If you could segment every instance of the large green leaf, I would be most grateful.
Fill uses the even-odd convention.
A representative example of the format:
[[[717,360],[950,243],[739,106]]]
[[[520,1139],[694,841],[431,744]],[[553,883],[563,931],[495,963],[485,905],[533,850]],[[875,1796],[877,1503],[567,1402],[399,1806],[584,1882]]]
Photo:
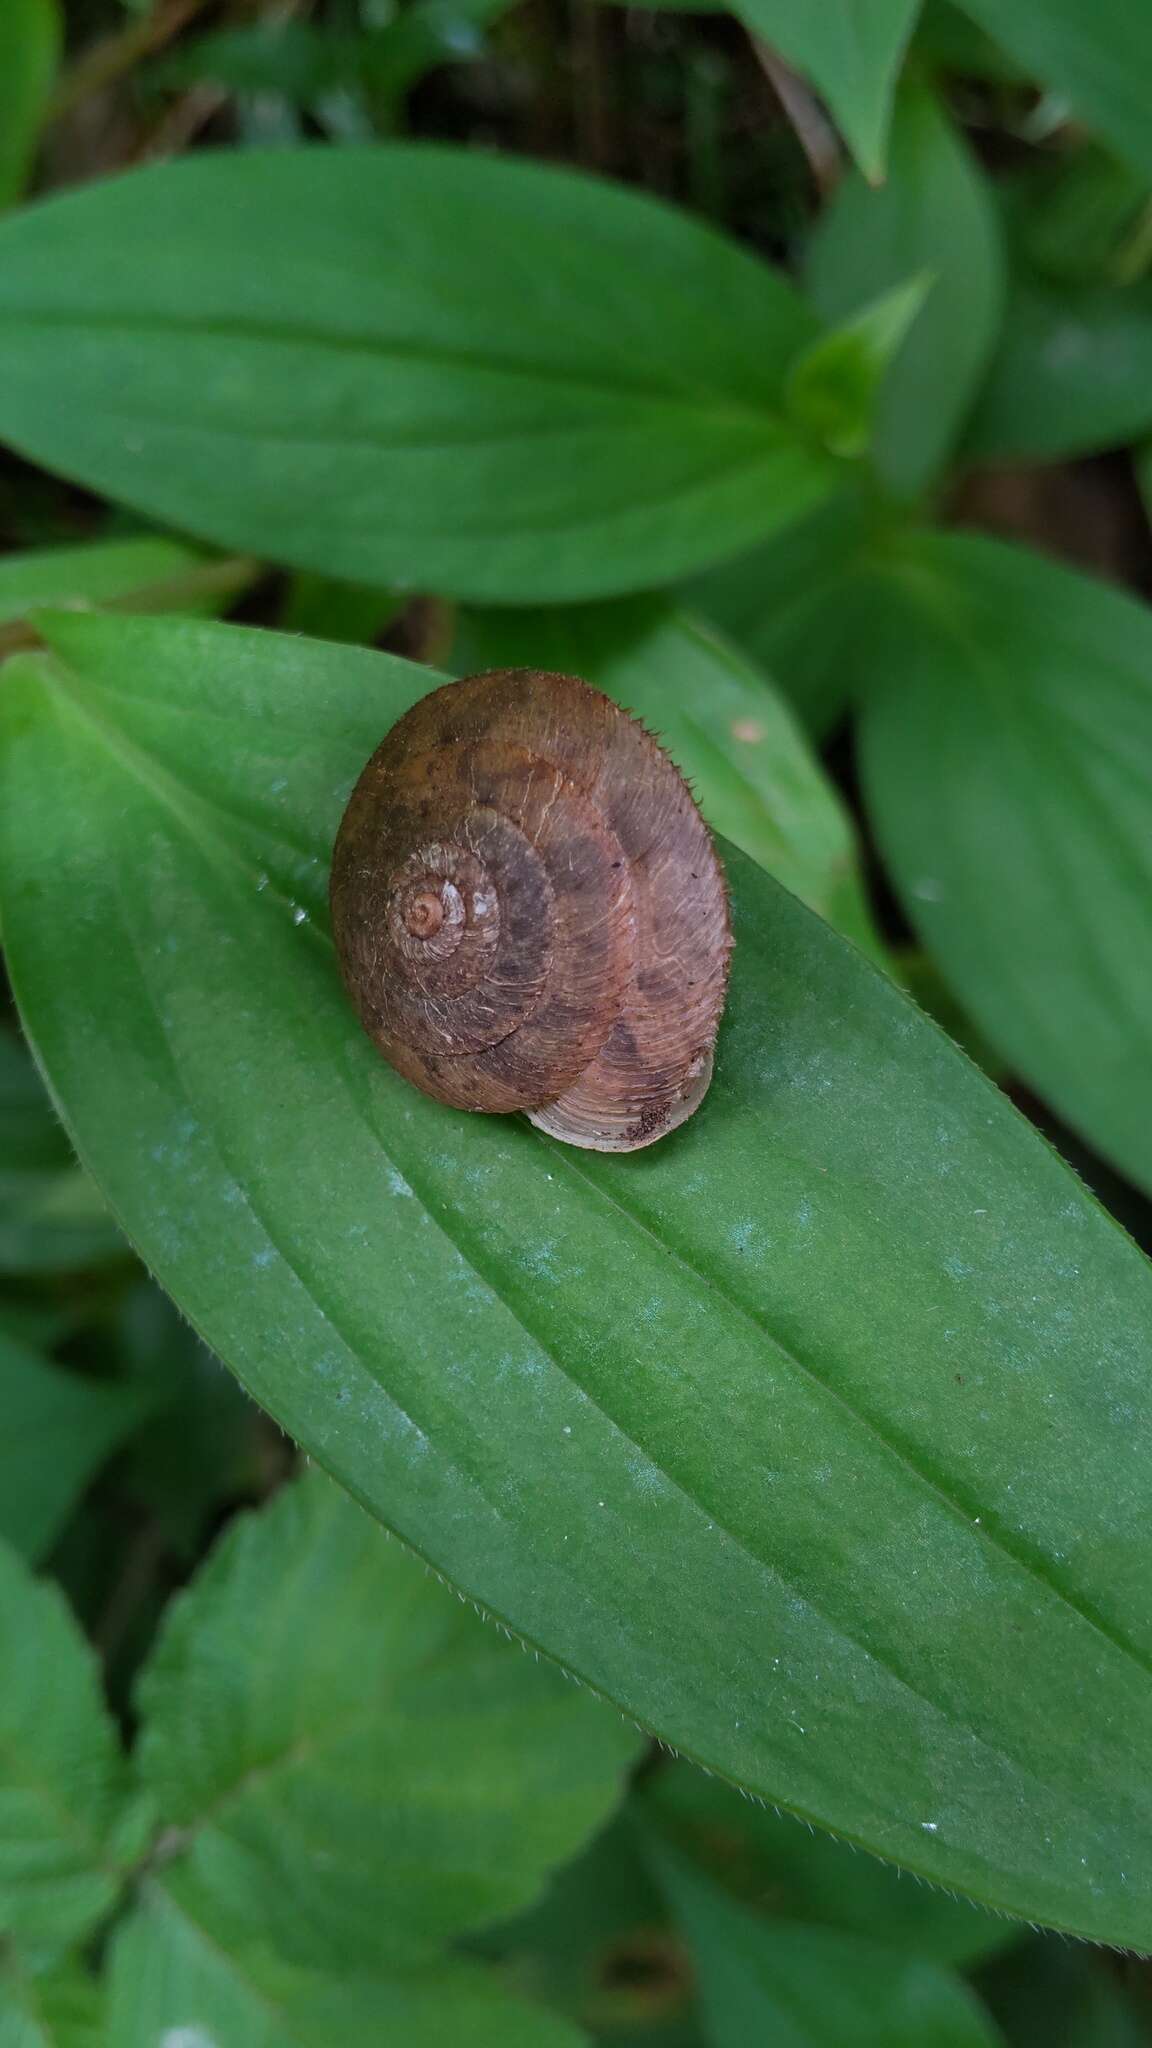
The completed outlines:
[[[34,1580],[13,1550],[0,1543],[0,1889],[0,1934],[37,1944],[65,1944],[90,1928],[112,1906],[117,1888],[114,1836],[122,1798],[121,1767],[116,1736],[100,1697],[95,1665],[57,1589]]]
[[[0,1536],[35,1561],[51,1547],[86,1485],[112,1451],[120,1445],[145,1414],[148,1402],[143,1390],[126,1384],[102,1383],[60,1369],[0,1332],[0,1408],[4,1419],[0,1442]]]
[[[808,278],[816,305],[827,317],[843,321],[883,293],[921,276],[932,280],[927,300],[890,367],[880,397],[874,441],[875,459],[885,481],[900,494],[915,494],[933,481],[949,456],[991,354],[999,324],[1003,284],[998,220],[985,178],[939,102],[925,85],[909,82],[898,95],[888,176],[880,190],[871,189],[858,173],[845,181],[821,218],[809,252]]]
[[[269,1510],[241,1519],[171,1613],[138,1695],[144,1722],[139,1767],[162,1823],[191,1837],[177,1868],[184,1900],[204,1900],[233,1945],[271,1941],[282,1956],[315,1968],[368,1969],[390,1952],[417,1949],[527,1905],[552,1865],[569,1857],[616,1803],[638,1739],[615,1715],[524,1658],[518,1646],[482,1625],[325,1477],[316,1473],[284,1491]]]
[[[1135,164],[1152,175],[1152,126],[1149,122],[1147,81],[1152,71],[1152,11],[1136,0],[1023,0],[959,0],[965,11],[1030,72],[1066,97],[1075,111]]]
[[[710,1097],[681,1133],[632,1158],[572,1154],[519,1120],[461,1116],[413,1092],[371,1051],[341,995],[323,922],[327,849],[352,780],[377,737],[431,679],[387,657],[199,623],[93,615],[40,621],[58,653],[14,659],[4,679],[0,894],[14,986],[75,1138],[152,1267],[199,1329],[288,1430],[453,1581],[677,1747],[893,1859],[1000,1906],[1140,1947],[1152,1941],[1152,1585],[1147,1447],[1137,1413],[1152,1300],[1147,1263],[1013,1109],[879,972],[733,849],[729,855],[737,938],[731,1001]]]
[[[692,784],[706,819],[802,899],[867,948],[878,945],[864,898],[851,823],[836,791],[813,756],[788,707],[770,682],[710,628],[660,599],[641,599],[594,607],[472,612],[464,621],[458,660],[470,668],[525,665],[578,673],[635,712],[657,735]]]
[[[121,1927],[114,1942],[110,1975],[108,2041],[118,2048],[290,2048],[379,2048],[386,2042],[405,2048],[567,2048],[580,2048],[581,2038],[565,2022],[519,2003],[482,1972],[453,1964],[390,1979],[318,1975],[254,1951],[236,1953],[224,1928],[200,1925],[163,1886],[150,1883],[136,1912]]]
[[[858,679],[870,689],[863,730],[866,781],[877,832],[911,917],[961,999],[997,1049],[1080,1132],[1145,1187],[1152,1188],[1152,629],[1148,612],[1126,596],[1021,549],[973,536],[936,534],[906,545],[890,575],[876,578],[868,633],[859,646]]]
[[[905,1956],[863,1937],[759,1916],[736,1902],[667,1845],[653,1844],[652,1859],[691,1948],[698,1977],[699,1998],[710,2048],[746,2048],[753,2042],[771,2043],[773,2048],[995,2048],[999,2037],[971,1994],[956,1976],[926,1959]]]
[[[34,154],[46,108],[61,41],[61,22],[56,0],[6,0],[0,15],[0,209],[19,198]]]
[[[884,174],[887,136],[896,77],[918,10],[919,0],[819,0],[741,0],[738,10],[750,27],[811,78],[826,99],[867,177],[877,182]]]
[[[0,434],[23,454],[176,525],[254,552],[368,583],[399,582],[500,601],[596,596],[671,580],[789,521],[828,489],[832,467],[783,415],[787,366],[813,335],[813,321],[783,278],[709,229],[637,194],[539,166],[430,147],[203,154],[51,200],[0,226]]]

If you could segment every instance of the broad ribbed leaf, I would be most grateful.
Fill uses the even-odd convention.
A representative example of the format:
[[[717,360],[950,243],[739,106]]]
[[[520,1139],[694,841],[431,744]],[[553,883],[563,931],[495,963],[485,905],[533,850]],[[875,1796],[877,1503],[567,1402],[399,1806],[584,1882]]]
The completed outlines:
[[[738,10],[750,28],[812,79],[830,107],[865,175],[876,182],[884,175],[887,137],[896,77],[920,5],[917,0],[805,0],[741,0]]]
[[[524,665],[578,673],[634,712],[653,730],[691,783],[704,814],[715,830],[734,841],[793,892],[865,947],[878,947],[863,893],[852,827],[839,797],[771,681],[706,625],[662,601],[641,599],[576,609],[472,612],[464,618],[458,662],[471,668]]]
[[[1147,81],[1152,71],[1152,12],[1139,0],[961,0],[959,0],[964,9],[1031,74],[1066,97],[1076,113],[1134,163],[1152,175],[1152,125],[1149,121]]]
[[[965,454],[974,460],[1054,460],[1106,449],[1145,434],[1152,425],[1152,285],[1069,287],[1020,278],[1011,290],[1000,342],[965,438]]]
[[[115,1734],[100,1697],[94,1661],[56,1588],[35,1581],[12,1549],[0,1543],[0,1886],[0,1936],[61,1945],[85,1933],[112,1905],[118,1888],[111,1837],[122,1797],[121,1766]]]
[[[61,39],[61,22],[56,0],[5,0],[0,15],[0,209],[19,199],[32,161],[48,101]]]
[[[354,580],[408,583],[496,601],[596,596],[672,580],[795,518],[828,488],[832,469],[782,414],[787,365],[812,336],[814,322],[783,278],[709,229],[637,194],[535,165],[428,147],[203,154],[48,201],[0,226],[0,435],[24,454],[167,522],[234,546]]]
[[[1000,317],[1003,282],[999,228],[987,181],[941,105],[925,86],[909,83],[898,94],[888,173],[884,185],[873,191],[858,173],[845,181],[822,216],[809,252],[808,279],[815,302],[824,316],[840,322],[886,292],[920,277],[930,281],[927,300],[891,364],[880,395],[873,446],[880,473],[897,492],[910,495],[930,484],[948,458],[993,349]]]
[[[747,2048],[755,2041],[782,2048],[918,2048],[995,2048],[1000,2038],[970,1992],[955,1975],[926,1959],[906,1957],[863,1937],[761,1916],[736,1903],[674,1851],[654,1842],[651,1856],[692,1952],[708,2048]]]
[[[282,1956],[318,1967],[369,1969],[391,1950],[420,1947],[527,1905],[552,1865],[571,1856],[617,1801],[638,1738],[621,1720],[480,1622],[328,1479],[317,1473],[285,1490],[271,1508],[240,1520],[170,1615],[138,1696],[144,1722],[139,1768],[163,1823],[192,1834],[178,1870],[186,1895],[204,1899],[233,1942],[272,1942]]]
[[[1152,1187],[1152,621],[1135,601],[1023,550],[967,535],[938,535],[910,544],[891,575],[876,579],[868,633],[860,642],[856,675],[870,693],[864,724],[864,762],[872,814],[895,881],[928,949],[994,1046],[1082,1135],[1145,1187]]]
[[[710,1097],[682,1132],[641,1154],[616,1159],[566,1151],[517,1121],[459,1115],[411,1091],[367,1045],[340,990],[322,920],[328,848],[351,783],[375,740],[432,678],[386,657],[216,626],[96,615],[44,622],[58,654],[18,658],[4,677],[0,893],[16,994],[77,1140],[158,1277],[279,1422],[458,1585],[664,1737],[744,1784],[977,1898],[1139,1947],[1152,1941],[1152,1577],[1147,1436],[1136,1424],[1146,1373],[1152,1275],[1139,1253],[1014,1110],[880,973],[733,848],[728,854],[737,936],[731,1000]]]
[[[112,1451],[122,1443],[145,1414],[149,1399],[143,1390],[126,1384],[102,1383],[59,1368],[0,1332],[0,1510],[0,1536],[32,1561],[49,1551],[86,1485]]]
[[[200,1923],[163,1884],[150,1883],[136,1912],[122,1926],[113,1945],[110,1977],[108,2041],[118,2048],[281,2048],[402,2048],[457,2048],[580,2048],[581,2038],[562,2020],[520,2004],[478,1970],[448,1963],[415,1975],[382,1981],[352,1974],[326,1977],[270,1959],[265,1953],[235,1951],[227,1926]]]

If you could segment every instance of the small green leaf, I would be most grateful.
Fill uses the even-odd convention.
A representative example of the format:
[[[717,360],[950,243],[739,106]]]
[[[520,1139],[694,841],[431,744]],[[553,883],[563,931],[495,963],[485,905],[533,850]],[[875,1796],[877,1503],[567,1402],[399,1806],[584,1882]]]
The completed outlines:
[[[1152,1307],[1149,1265],[1029,1126],[889,981],[733,847],[725,850],[737,929],[732,988],[712,1089],[698,1116],[662,1145],[622,1158],[567,1152],[519,1120],[459,1115],[413,1091],[372,1051],[341,992],[323,919],[328,848],[352,783],[383,731],[434,678],[387,656],[199,622],[91,615],[40,620],[55,652],[12,659],[0,695],[0,903],[15,993],[78,1146],[162,1283],[278,1422],[464,1591],[677,1748],[881,1854],[995,1906],[1136,1947],[1152,1946],[1152,1568],[1146,1436],[1135,1427]]]
[[[896,492],[912,496],[932,483],[949,457],[993,349],[999,324],[1003,285],[999,225],[987,181],[939,102],[925,86],[908,82],[898,95],[888,177],[882,189],[872,190],[858,174],[845,180],[819,222],[809,251],[808,278],[814,301],[826,318],[840,323],[911,277],[926,273],[934,280],[928,300],[890,366],[879,399],[873,454],[883,479]]]
[[[54,198],[0,225],[0,434],[23,454],[181,529],[347,580],[407,585],[502,602],[601,596],[673,580],[797,518],[833,486],[834,464],[802,441],[783,413],[783,378],[815,323],[785,279],[708,228],[636,193],[530,163],[430,147],[208,152]]]
[[[12,1550],[0,1543],[0,1782],[0,1934],[35,1944],[65,1944],[87,1933],[113,1906],[119,1886],[112,1838],[123,1801],[122,1766],[116,1736],[100,1695],[95,1662],[56,1588],[34,1580]]]
[[[1075,112],[1136,165],[1152,176],[1152,127],[1149,123],[1147,81],[1152,72],[1152,10],[1131,0],[1043,0],[959,0],[964,9],[1031,74],[1066,97]]]
[[[866,177],[876,183],[884,176],[887,138],[897,74],[918,12],[919,0],[818,0],[740,0],[738,11],[749,27],[810,78],[828,103]]]
[[[380,1980],[350,1973],[327,1977],[237,1946],[228,1925],[199,1921],[165,1884],[149,1883],[136,1911],[120,1928],[113,1944],[110,1976],[108,2040],[118,2048],[288,2048],[381,2048],[385,2042],[404,2048],[566,2048],[580,2048],[580,2038],[563,2021],[523,2005],[479,1970],[448,1962],[408,1976]]]
[[[1000,2037],[967,1988],[953,1974],[922,1958],[908,1958],[859,1936],[762,1917],[734,1902],[675,1851],[655,1842],[651,1857],[693,1953],[707,2041],[711,2048],[747,2048],[751,2042],[771,2041],[774,2048],[852,2048],[995,2048]]]
[[[101,1465],[142,1420],[149,1402],[140,1389],[126,1384],[101,1383],[61,1369],[0,1333],[0,1406],[5,1420],[0,1440],[0,1537],[15,1546],[24,1557],[36,1562],[51,1548],[76,1502]]]
[[[271,1942],[281,1955],[318,1968],[372,1969],[393,1950],[418,1949],[527,1905],[551,1866],[571,1855],[616,1802],[638,1739],[618,1718],[484,1627],[330,1481],[317,1473],[284,1490],[269,1509],[237,1522],[190,1590],[172,1609],[138,1695],[144,1721],[139,1770],[163,1823],[192,1835],[178,1868],[185,1895],[205,1899],[238,1942]]]
[[[124,1255],[126,1247],[95,1187],[76,1165],[70,1143],[54,1113],[27,1050],[13,1033],[0,1027],[0,1272],[22,1275],[69,1271]]]
[[[860,882],[852,825],[838,796],[772,684],[711,629],[662,601],[643,599],[575,610],[494,611],[466,615],[458,661],[468,667],[529,665],[580,674],[635,713],[655,732],[693,786],[706,819],[795,893],[868,949],[879,950]]]
[[[811,345],[797,361],[788,380],[787,397],[796,420],[834,454],[852,458],[864,454],[872,436],[875,405],[883,379],[931,291],[932,278],[924,275],[888,292],[863,311]]]
[[[62,37],[62,25],[56,0],[5,0],[0,15],[0,209],[19,199],[32,165],[55,71]]]
[[[890,573],[874,581],[868,632],[857,649],[856,681],[867,693],[862,754],[871,811],[886,858],[913,922],[963,1002],[1002,1056],[1087,1139],[1145,1188],[1152,1188],[1152,1019],[1147,1002],[1152,959],[1152,618],[1132,599],[1019,548],[954,533],[909,540]]]

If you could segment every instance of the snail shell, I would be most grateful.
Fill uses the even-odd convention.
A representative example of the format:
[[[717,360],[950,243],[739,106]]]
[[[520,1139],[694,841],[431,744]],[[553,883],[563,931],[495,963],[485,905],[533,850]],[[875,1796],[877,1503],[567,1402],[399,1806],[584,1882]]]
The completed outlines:
[[[333,928],[341,971],[367,1033],[401,1074],[428,1094],[465,1110],[528,1111],[533,1124],[570,1144],[598,1150],[630,1150],[649,1144],[692,1115],[710,1084],[714,1040],[724,1003],[731,941],[723,870],[687,785],[652,735],[611,700],[571,676],[515,668],[471,677],[433,691],[401,718],[369,761],[356,786],[336,838],[331,885]]]

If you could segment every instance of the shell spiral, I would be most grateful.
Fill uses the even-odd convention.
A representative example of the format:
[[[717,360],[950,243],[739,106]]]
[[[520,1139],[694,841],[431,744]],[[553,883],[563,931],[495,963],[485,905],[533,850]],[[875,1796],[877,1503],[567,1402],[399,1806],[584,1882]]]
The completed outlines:
[[[630,1150],[651,1143],[691,1115],[709,1086],[714,1041],[725,997],[731,940],[723,869],[686,783],[650,733],[613,702],[574,677],[522,669],[486,673],[434,690],[401,718],[363,769],[337,835],[331,885],[333,925],[341,971],[366,1031],[398,1071],[428,1094],[465,1110],[528,1111],[535,1124],[570,1144],[598,1150]]]

